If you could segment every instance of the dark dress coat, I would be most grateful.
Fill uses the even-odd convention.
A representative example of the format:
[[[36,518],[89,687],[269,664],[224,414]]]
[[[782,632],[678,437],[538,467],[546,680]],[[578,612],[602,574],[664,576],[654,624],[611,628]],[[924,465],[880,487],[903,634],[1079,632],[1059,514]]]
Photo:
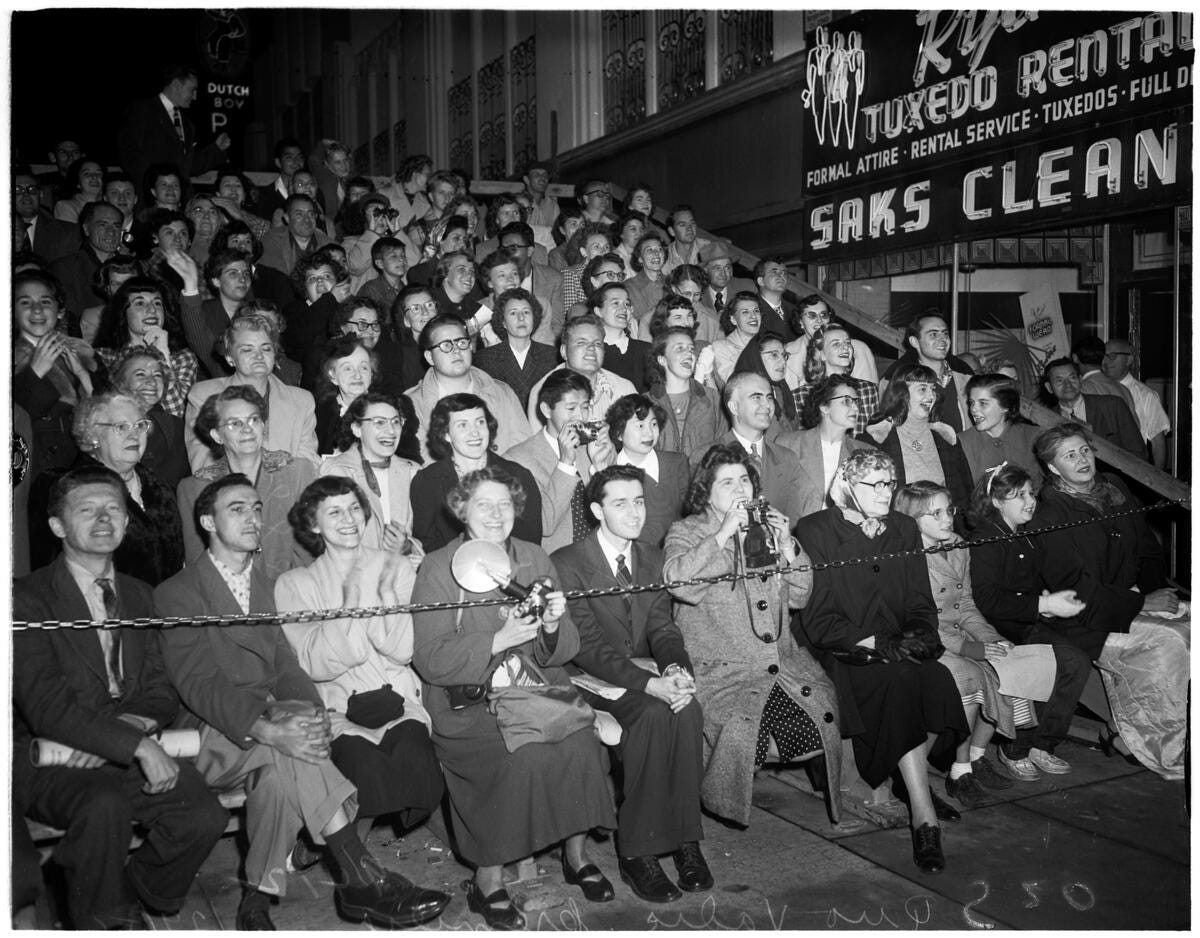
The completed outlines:
[[[458,851],[472,865],[489,866],[512,862],[575,833],[598,827],[614,829],[616,821],[605,778],[604,755],[591,726],[553,744],[528,744],[508,753],[494,716],[483,703],[456,710],[450,709],[446,686],[485,683],[498,662],[491,649],[494,634],[504,624],[495,607],[466,607],[459,615],[450,610],[414,613],[414,666],[424,682],[425,705],[433,721],[432,736],[445,776]],[[425,557],[411,595],[414,603],[453,601],[468,595],[485,600],[502,596],[497,589],[485,594],[466,594],[454,581],[449,564],[461,541],[457,539]],[[552,684],[567,684],[564,666],[579,651],[579,636],[567,611],[552,634],[543,631],[519,648],[536,661]],[[508,544],[514,579],[525,584],[543,574],[558,582],[557,573],[542,548],[514,538]]]
[[[951,443],[935,430],[930,430],[942,467],[946,487],[950,493],[951,504],[961,507],[969,506],[973,487],[970,467],[961,446],[957,442]],[[894,426],[882,443],[877,443],[867,431],[857,436],[858,441],[880,448],[891,457],[895,466],[894,478],[898,489],[907,484],[901,443],[897,430]]]
[[[1050,620],[1049,625],[1067,635],[1096,660],[1109,632],[1128,632],[1133,620],[1140,611],[1146,595],[1167,585],[1163,552],[1141,513],[1108,519],[1086,503],[1049,485],[1043,487],[1037,511],[1029,527],[1032,531],[1066,522],[1099,519],[1097,523],[1034,536],[1042,545],[1041,576],[1045,588],[1053,592],[1072,588],[1087,608],[1074,620]],[[1127,499],[1120,511],[1140,504],[1119,477],[1099,473],[1099,477],[1115,485]]]
[[[413,536],[419,540],[427,553],[440,548],[462,534],[463,526],[446,508],[446,495],[457,486],[459,479],[451,458],[444,458],[422,468],[413,478],[410,493],[413,511]],[[542,538],[542,516],[541,493],[532,474],[522,465],[489,451],[486,464],[504,469],[520,482],[525,491],[526,501],[524,511],[515,519],[512,534],[520,540],[539,545]]]
[[[226,158],[225,152],[214,143],[197,149],[195,128],[188,116],[188,108],[178,108],[184,133],[183,140],[179,138],[172,120],[159,96],[153,97],[134,101],[127,110],[117,132],[117,146],[121,165],[139,187],[149,166],[156,163],[169,163],[180,169],[184,183],[193,175],[200,175],[220,165]]]
[[[128,519],[125,537],[113,555],[115,570],[128,576],[135,576],[153,587],[182,568],[184,561],[182,526],[174,490],[140,462],[134,469],[141,484],[142,507],[125,491],[125,502]],[[51,470],[35,481],[30,497],[30,537],[33,567],[39,567],[47,563],[61,552],[61,542],[50,530],[48,524],[48,503],[50,487],[66,470]],[[89,454],[80,453],[71,470],[103,465]]]
[[[647,361],[651,351],[651,345],[647,342],[636,339],[629,339],[626,350],[622,353],[617,346],[606,342],[603,362],[606,369],[625,378],[632,383],[639,393],[645,392],[649,387]]]
[[[11,389],[13,403],[26,410],[32,424],[31,454],[35,470],[64,469],[72,464],[78,455],[78,450],[71,432],[74,408],[63,396],[49,374],[39,377],[28,364],[17,369],[13,375]],[[29,345],[24,338],[18,340],[18,345]],[[19,350],[14,346],[14,359]]]
[[[658,452],[659,476],[657,481],[647,475],[643,479],[644,496],[646,513],[645,520],[639,540],[657,547],[661,546],[671,525],[683,516],[683,509],[690,485],[691,473],[689,464],[683,454],[671,452]]]
[[[162,409],[161,404],[157,404],[145,414],[153,425],[148,435],[146,449],[141,462],[174,492],[180,480],[190,474],[184,437],[182,418],[168,413]]]
[[[523,366],[519,365],[507,341],[501,341],[498,345],[482,348],[474,354],[472,364],[492,377],[509,385],[517,395],[523,409],[528,409],[530,393],[534,385],[558,365],[558,350],[536,341],[531,343]]]
[[[865,782],[874,789],[896,769],[900,757],[925,741],[927,732],[938,734],[929,758],[933,764],[947,769],[956,746],[969,732],[957,687],[950,672],[937,661],[880,663],[861,666],[847,665],[828,654],[828,649],[849,649],[868,637],[896,636],[911,628],[937,635],[938,619],[924,556],[919,554],[894,560],[815,570],[813,594],[802,614],[802,629],[837,688],[842,735],[852,738],[858,768]],[[921,548],[922,544],[916,520],[892,511],[886,517],[886,531],[871,540],[837,508],[832,508],[807,516],[794,532],[815,565]]]
[[[1142,459],[1146,458],[1145,445],[1133,414],[1121,400],[1110,395],[1100,394],[1083,394],[1087,425],[1091,427],[1096,435]]]

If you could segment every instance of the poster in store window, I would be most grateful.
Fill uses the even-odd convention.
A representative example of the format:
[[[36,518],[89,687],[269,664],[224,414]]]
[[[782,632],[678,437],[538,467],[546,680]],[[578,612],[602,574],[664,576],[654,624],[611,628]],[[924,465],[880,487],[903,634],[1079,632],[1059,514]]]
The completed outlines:
[[[1021,294],[1019,298],[1023,323],[1023,341],[1029,354],[1030,373],[1038,382],[1045,364],[1052,359],[1070,356],[1070,343],[1068,338],[1058,292],[1049,285],[1044,285],[1034,290]]]

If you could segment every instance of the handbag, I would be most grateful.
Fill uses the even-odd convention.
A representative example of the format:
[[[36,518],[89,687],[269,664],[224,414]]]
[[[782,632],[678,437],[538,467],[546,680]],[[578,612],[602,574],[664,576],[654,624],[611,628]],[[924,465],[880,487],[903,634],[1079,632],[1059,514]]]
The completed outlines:
[[[487,697],[488,711],[494,714],[506,748],[510,753],[529,743],[556,743],[581,730],[591,728],[596,715],[573,686],[551,684],[537,665],[522,652],[509,652],[493,672]]]
[[[376,729],[402,717],[405,711],[404,698],[392,689],[389,683],[372,691],[352,693],[347,703],[345,715],[350,722],[368,729]]]

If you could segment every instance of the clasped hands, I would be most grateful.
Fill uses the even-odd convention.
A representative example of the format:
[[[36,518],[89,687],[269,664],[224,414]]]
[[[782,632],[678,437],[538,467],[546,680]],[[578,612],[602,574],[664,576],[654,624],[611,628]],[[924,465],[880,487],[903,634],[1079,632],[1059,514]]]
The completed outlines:
[[[695,694],[696,686],[694,677],[680,665],[674,664],[665,669],[662,676],[650,678],[646,686],[645,693],[666,703],[674,713],[678,713],[691,702]]]
[[[329,759],[332,736],[330,714],[325,708],[304,700],[272,701],[263,718],[260,727],[263,742],[293,758],[315,764]]]

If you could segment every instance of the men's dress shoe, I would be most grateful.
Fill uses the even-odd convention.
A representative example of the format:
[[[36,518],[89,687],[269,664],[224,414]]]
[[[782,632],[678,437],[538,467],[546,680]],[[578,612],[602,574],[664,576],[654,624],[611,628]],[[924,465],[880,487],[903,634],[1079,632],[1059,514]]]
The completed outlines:
[[[912,831],[913,853],[914,862],[923,872],[930,873],[941,872],[945,866],[945,859],[941,844],[941,832],[940,827],[929,824],[924,824]]]
[[[674,901],[682,897],[682,893],[666,876],[656,856],[619,857],[619,869],[622,880],[627,883],[638,897],[648,902],[663,903]]]
[[[285,862],[285,871],[289,873],[302,872],[313,867],[320,862],[322,855],[320,851],[310,849],[303,839],[297,839]]]
[[[586,900],[593,902],[607,902],[613,900],[615,893],[612,884],[602,873],[595,864],[589,863],[577,870],[572,870],[569,864],[564,850],[562,854],[562,870],[564,879],[567,884],[580,886]]]
[[[997,771],[984,756],[971,762],[971,771],[978,783],[983,787],[993,791],[1010,789],[1014,787],[1013,779]]]
[[[678,885],[680,889],[689,892],[704,891],[712,888],[714,881],[709,867],[702,853],[698,842],[687,842],[680,845],[679,849],[672,855],[678,874]]]
[[[506,889],[502,887],[485,897],[475,882],[472,880],[468,882],[466,894],[469,909],[473,912],[482,915],[488,927],[493,930],[512,930],[523,929],[527,922],[520,911],[516,909]]]
[[[947,778],[946,783],[946,790],[948,795],[956,799],[966,807],[977,807],[985,803],[989,797],[972,773],[968,772],[957,779]]]
[[[263,930],[276,930],[272,920],[269,915],[268,910],[263,908],[252,908],[248,910],[239,909],[236,916],[235,926],[238,931]]]
[[[1071,765],[1050,752],[1036,748],[1031,748],[1028,755],[1030,762],[1041,771],[1048,774],[1063,775],[1071,773]]]
[[[1037,781],[1041,777],[1041,773],[1027,756],[1014,759],[1007,756],[1003,750],[999,748],[998,753],[1000,763],[1009,774],[1018,781],[1029,782]]]
[[[404,927],[422,923],[439,916],[451,899],[448,894],[419,887],[400,875],[373,864],[367,869],[377,877],[368,885],[340,884],[335,887],[335,905],[338,913],[347,919],[356,922],[368,921],[384,927]]]
[[[935,813],[939,820],[950,821],[958,821],[962,818],[959,811],[951,805],[942,799],[930,788],[930,797],[934,807]]]

